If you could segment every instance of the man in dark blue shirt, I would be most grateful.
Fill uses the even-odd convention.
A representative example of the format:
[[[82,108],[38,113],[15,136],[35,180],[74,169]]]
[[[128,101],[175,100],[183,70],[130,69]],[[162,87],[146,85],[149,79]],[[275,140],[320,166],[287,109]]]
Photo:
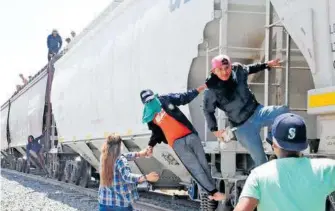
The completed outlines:
[[[48,53],[48,61],[50,61],[53,56],[57,54],[62,46],[62,39],[60,35],[59,35],[57,30],[54,29],[52,32],[53,33],[49,35],[47,39]]]
[[[35,138],[31,135],[28,136],[28,142],[26,146],[26,150],[27,162],[28,170],[30,166],[30,150],[35,152],[39,159],[40,164],[43,170],[45,168],[45,164],[44,160],[43,153],[42,145],[38,142],[43,136],[43,133],[42,135],[36,138]]]

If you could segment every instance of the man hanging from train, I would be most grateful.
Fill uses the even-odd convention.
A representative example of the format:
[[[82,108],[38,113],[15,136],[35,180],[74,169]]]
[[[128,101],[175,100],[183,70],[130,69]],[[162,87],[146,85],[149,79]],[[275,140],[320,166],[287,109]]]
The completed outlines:
[[[267,162],[267,157],[264,151],[260,134],[261,127],[271,126],[275,118],[281,114],[289,112],[289,109],[285,106],[264,106],[258,103],[254,95],[247,84],[248,75],[256,73],[279,65],[279,59],[269,61],[265,63],[259,63],[248,65],[244,65],[237,63],[232,64],[230,58],[225,55],[218,55],[212,59],[212,65],[211,74],[206,81],[207,88],[204,93],[204,104],[203,109],[209,129],[218,138],[222,140],[225,129],[219,129],[216,121],[215,112],[216,108],[223,110],[228,118],[231,127],[236,129],[235,134],[237,139],[249,152],[256,166],[260,165]],[[270,128],[266,140],[272,145],[272,136]]]
[[[157,143],[161,143],[162,141],[170,146],[174,151],[191,175],[204,190],[209,193],[209,198],[212,200],[224,200],[225,196],[216,189],[215,182],[212,178],[210,168],[207,162],[202,144],[197,132],[190,122],[177,106],[179,106],[188,104],[199,95],[199,93],[205,89],[207,85],[203,85],[195,89],[190,90],[185,93],[177,93],[158,96],[154,94],[152,90],[143,90],[140,94],[144,108],[142,122],[149,125],[148,126],[152,133],[148,146],[149,154],[153,152],[153,148]]]
[[[28,173],[30,169],[30,151],[34,151],[38,157],[38,159],[40,166],[46,174],[47,172],[45,168],[45,163],[43,153],[42,145],[38,142],[44,135],[38,136],[40,137],[35,138],[31,135],[29,135],[28,138],[28,142],[26,146],[27,167]]]

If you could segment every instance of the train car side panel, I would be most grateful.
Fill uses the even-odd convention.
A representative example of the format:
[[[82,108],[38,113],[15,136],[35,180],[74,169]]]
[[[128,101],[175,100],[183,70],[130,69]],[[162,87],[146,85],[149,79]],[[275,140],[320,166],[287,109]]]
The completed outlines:
[[[9,117],[9,125],[11,137],[11,147],[25,146],[27,139],[28,135],[38,136],[42,134],[43,118],[45,102],[45,96],[47,79],[47,75],[45,73],[32,82],[31,86],[24,92],[11,102],[11,111]]]
[[[7,148],[8,147],[7,136],[7,128],[8,112],[8,104],[1,108],[1,142],[0,150],[3,150]]]
[[[145,0],[125,2],[118,7],[95,27],[91,27],[91,32],[84,37],[62,58],[55,65],[55,74],[51,98],[60,135],[67,141],[72,140],[85,140],[95,138],[103,138],[108,132],[117,132],[121,134],[139,134],[148,133],[147,128],[141,121],[143,107],[140,100],[139,94],[142,89],[150,88],[158,93],[181,92],[186,91],[189,71],[192,59],[197,56],[198,45],[202,40],[204,27],[211,18],[213,10],[213,1],[207,1],[193,0],[186,3],[181,2],[179,6],[169,5],[169,1]],[[190,116],[188,106],[181,107],[186,115]]]

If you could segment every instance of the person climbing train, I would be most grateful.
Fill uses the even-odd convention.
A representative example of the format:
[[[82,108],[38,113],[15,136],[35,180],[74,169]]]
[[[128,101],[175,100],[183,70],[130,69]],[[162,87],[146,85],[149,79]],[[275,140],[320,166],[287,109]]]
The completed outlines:
[[[264,106],[258,103],[254,95],[247,84],[248,75],[256,73],[272,67],[279,66],[279,59],[269,61],[265,63],[259,63],[248,65],[244,65],[237,63],[232,64],[230,58],[226,55],[218,55],[212,59],[212,68],[210,77],[206,79],[207,88],[204,93],[204,101],[203,109],[206,119],[208,127],[215,136],[221,139],[224,133],[225,129],[219,129],[217,123],[215,115],[216,107],[224,111],[232,127],[236,128],[235,133],[237,139],[249,152],[257,167],[268,160],[264,150],[261,138],[259,133],[262,127],[271,126],[275,118],[281,114],[289,112],[288,106]],[[272,145],[272,137],[271,130],[269,130],[267,141]]]
[[[34,151],[38,157],[39,162],[41,169],[43,169],[44,172],[47,173],[47,171],[45,168],[45,164],[43,152],[43,148],[41,144],[38,141],[44,136],[43,134],[35,139],[34,136],[30,135],[28,137],[28,142],[26,146],[27,167],[27,169],[28,173],[30,169],[30,159],[31,161],[30,155],[30,151]]]
[[[144,108],[142,120],[143,123],[148,124],[148,127],[152,132],[147,148],[148,152],[152,154],[154,146],[158,143],[163,142],[171,147],[194,179],[209,195],[209,199],[218,201],[225,199],[225,195],[219,192],[216,188],[214,179],[212,178],[210,168],[206,159],[204,150],[197,132],[191,123],[177,106],[185,105],[189,103],[199,95],[207,86],[203,85],[195,89],[190,90],[185,93],[172,93],[165,95],[158,95],[149,89],[141,91],[140,95]]]

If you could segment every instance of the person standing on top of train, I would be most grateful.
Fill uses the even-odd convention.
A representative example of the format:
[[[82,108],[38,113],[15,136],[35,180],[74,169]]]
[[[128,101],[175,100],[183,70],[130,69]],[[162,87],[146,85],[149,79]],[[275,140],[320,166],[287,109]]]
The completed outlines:
[[[45,169],[45,165],[42,146],[38,141],[44,136],[42,133],[42,135],[36,138],[35,138],[31,135],[28,136],[28,142],[26,146],[26,150],[27,164],[28,170],[29,172],[30,164],[30,150],[35,152],[39,159],[40,164],[42,169],[47,173]]]
[[[273,60],[263,63],[259,63],[248,65],[244,65],[237,63],[232,64],[230,58],[226,55],[218,55],[212,59],[212,66],[211,75],[206,80],[207,88],[204,93],[203,111],[207,122],[208,128],[213,132],[216,137],[222,140],[225,129],[218,129],[215,113],[216,107],[224,111],[232,127],[236,128],[235,133],[237,139],[249,152],[256,166],[263,164],[268,160],[263,147],[261,138],[259,133],[262,127],[271,126],[275,118],[281,114],[289,112],[289,109],[285,106],[264,106],[258,103],[254,95],[247,84],[248,75],[256,73],[280,65],[279,59]],[[272,145],[272,136],[270,128],[267,140]]]
[[[24,86],[28,83],[28,80],[24,77],[22,73],[20,73],[19,76],[21,79],[23,83],[23,87]]]
[[[57,30],[55,28],[47,38],[48,56],[48,61],[50,61],[53,56],[57,54],[62,46],[62,39],[60,35],[59,35]]]
[[[152,172],[146,175],[136,174],[132,173],[128,161],[147,156],[149,151],[145,150],[138,152],[133,152],[121,154],[121,146],[122,140],[120,136],[114,135],[110,135],[103,144],[101,152],[100,165],[100,178],[99,195],[98,199],[99,203],[99,210],[102,211],[116,210],[121,211],[133,211],[132,203],[138,199],[139,195],[136,187],[138,183],[142,183],[146,181],[153,182],[158,181],[159,177],[158,173]]]
[[[189,172],[195,180],[205,191],[209,193],[209,198],[216,201],[225,199],[225,195],[221,193],[216,189],[215,182],[211,175],[210,167],[209,167],[201,141],[196,130],[191,123],[178,107],[179,106],[188,104],[200,94],[207,86],[203,85],[195,89],[190,90],[185,93],[172,93],[165,95],[155,95],[152,90],[149,89],[141,91],[140,95],[144,108],[142,120],[143,123],[148,124],[148,128],[152,131],[147,150],[151,153],[153,152],[153,148],[157,143],[161,143],[162,141],[171,147]]]

